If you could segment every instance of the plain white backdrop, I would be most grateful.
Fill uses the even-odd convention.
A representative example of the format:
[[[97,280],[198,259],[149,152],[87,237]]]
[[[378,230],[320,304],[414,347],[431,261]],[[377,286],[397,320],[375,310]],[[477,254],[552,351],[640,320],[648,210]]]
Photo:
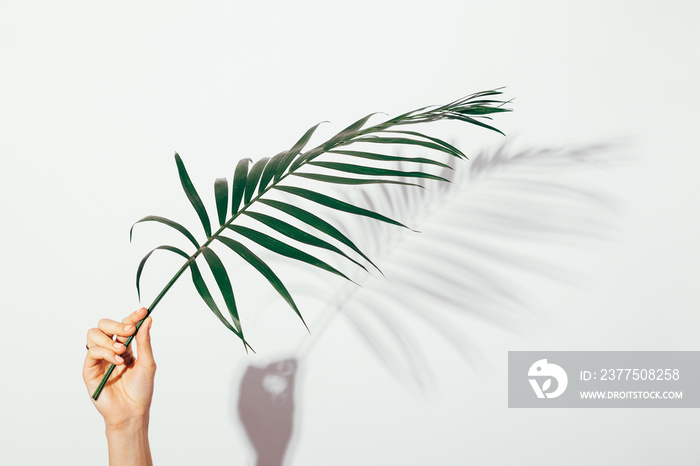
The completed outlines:
[[[171,156],[181,153],[196,184],[207,194],[215,177],[231,177],[238,158],[271,156],[293,144],[308,127],[324,119],[332,122],[325,136],[373,110],[394,114],[429,104],[441,104],[473,92],[504,85],[515,112],[498,118],[497,125],[524,146],[545,147],[623,141],[630,163],[588,173],[589,179],[621,201],[615,236],[594,251],[550,252],[548,259],[578,273],[576,286],[537,280],[527,291],[542,307],[513,332],[465,319],[461,321],[489,368],[474,370],[434,335],[426,335],[424,345],[438,388],[423,398],[394,381],[341,319],[331,325],[302,366],[299,383],[299,420],[288,465],[463,465],[467,464],[614,465],[697,464],[699,418],[697,410],[508,410],[506,370],[507,350],[699,350],[700,208],[699,107],[700,57],[696,2],[647,2],[461,1],[393,2],[349,2],[131,2],[1,2],[0,9],[0,197],[2,204],[0,305],[3,325],[0,397],[0,463],[8,465],[107,464],[103,427],[81,380],[85,332],[103,317],[119,318],[139,306],[132,281],[140,256],[169,237],[158,227],[145,225],[129,245],[129,226],[144,215],[160,213],[196,227],[197,220],[181,191]],[[247,358],[236,340],[209,314],[188,283],[178,283],[154,314],[153,337],[158,368],[150,439],[156,463],[166,465],[249,465],[252,453],[234,416],[236,377],[247,363],[281,356],[307,335],[284,303],[256,318],[256,298],[268,289],[262,281],[243,273],[235,275],[259,355]],[[501,136],[460,127],[453,129],[464,151],[500,145]],[[179,264],[165,256],[154,260],[143,280],[150,296]]]

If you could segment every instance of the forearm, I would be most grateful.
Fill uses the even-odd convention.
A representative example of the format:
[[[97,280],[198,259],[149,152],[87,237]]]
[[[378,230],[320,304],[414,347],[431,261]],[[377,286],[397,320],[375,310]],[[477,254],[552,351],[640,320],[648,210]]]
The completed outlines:
[[[148,426],[149,420],[147,416],[116,426],[107,425],[106,432],[109,454],[109,462],[110,466],[152,466],[152,461],[148,437]]]

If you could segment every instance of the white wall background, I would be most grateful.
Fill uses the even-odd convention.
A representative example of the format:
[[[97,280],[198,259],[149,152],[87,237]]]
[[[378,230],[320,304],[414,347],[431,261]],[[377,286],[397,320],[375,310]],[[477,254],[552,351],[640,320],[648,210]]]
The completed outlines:
[[[140,256],[168,236],[156,226],[144,227],[130,246],[127,228],[142,215],[159,214],[198,224],[179,187],[171,154],[178,150],[203,192],[217,176],[230,177],[238,158],[270,156],[292,144],[306,128],[324,119],[334,123],[327,133],[371,111],[395,113],[505,84],[515,112],[498,118],[498,126],[525,146],[596,143],[623,138],[635,160],[621,168],[588,172],[588,177],[622,201],[615,238],[592,253],[573,250],[546,258],[579,273],[576,286],[541,281],[528,288],[540,314],[518,325],[517,334],[463,319],[464,331],[472,335],[490,369],[475,371],[431,334],[423,346],[433,366],[437,390],[423,399],[395,382],[341,320],[334,322],[302,365],[300,416],[289,464],[308,465],[401,464],[655,465],[697,464],[700,418],[695,410],[508,410],[506,372],[507,350],[699,350],[700,207],[699,94],[698,8],[694,2],[575,2],[459,1],[397,2],[349,2],[3,2],[0,6],[0,200],[2,207],[0,290],[3,329],[0,398],[0,463],[11,465],[62,464],[107,464],[101,421],[91,405],[80,376],[85,332],[102,317],[119,318],[138,306],[132,280]],[[184,282],[175,287],[154,315],[153,337],[159,369],[150,440],[157,464],[248,465],[252,454],[231,410],[237,375],[251,361]],[[305,333],[287,309],[267,319],[279,323],[266,334],[265,317],[255,317],[256,293],[266,291],[264,284],[243,274],[235,277],[249,293],[239,298],[253,325],[260,362],[296,346]],[[178,264],[164,257],[154,261],[144,280],[151,293]],[[470,151],[499,144],[502,138],[469,129],[461,145]]]

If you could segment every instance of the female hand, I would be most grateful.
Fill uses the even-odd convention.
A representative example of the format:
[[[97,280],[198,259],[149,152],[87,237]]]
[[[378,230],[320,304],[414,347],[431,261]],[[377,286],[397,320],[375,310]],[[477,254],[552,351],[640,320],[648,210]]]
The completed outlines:
[[[83,379],[91,396],[100,383],[110,364],[116,364],[114,372],[104,387],[97,401],[92,401],[105,420],[109,452],[110,464],[152,465],[148,436],[149,413],[153,393],[156,365],[153,356],[150,337],[151,317],[145,319],[134,339],[138,349],[138,359],[135,358],[131,346],[127,348],[123,343],[133,334],[137,323],[146,316],[147,310],[143,307],[120,322],[107,319],[100,320],[98,327],[89,330],[87,336],[88,351],[83,368]]]
[[[146,315],[147,310],[143,308],[125,318],[122,323],[102,318],[97,327],[89,330],[87,336],[88,351],[83,370],[83,376],[88,392],[92,395],[98,386],[110,364],[117,366],[98,399],[94,404],[104,419],[107,426],[117,427],[129,421],[141,418],[148,415],[152,399],[156,366],[153,356],[149,332],[152,321],[150,317],[144,321],[135,339],[138,349],[138,359],[135,358],[131,347],[127,348],[123,343],[134,333],[136,323]]]

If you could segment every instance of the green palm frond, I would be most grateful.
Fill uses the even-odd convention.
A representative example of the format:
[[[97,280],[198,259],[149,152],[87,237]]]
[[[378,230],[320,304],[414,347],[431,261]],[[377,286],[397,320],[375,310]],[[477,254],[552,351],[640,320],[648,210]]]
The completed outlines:
[[[492,114],[511,111],[503,106],[509,102],[494,99],[503,93],[497,89],[473,94],[443,106],[426,107],[411,111],[372,126],[366,126],[373,113],[361,118],[318,146],[304,150],[320,124],[312,127],[288,150],[271,157],[262,158],[250,166],[251,159],[242,159],[235,167],[229,201],[229,188],[227,179],[219,178],[214,183],[218,228],[213,232],[210,217],[177,152],[175,158],[181,184],[202,225],[207,239],[200,244],[189,230],[177,222],[158,216],[147,216],[137,222],[157,222],[175,229],[195,246],[195,251],[190,255],[173,246],[162,245],[149,252],[138,265],[136,286],[140,297],[140,277],[147,261],[155,250],[166,250],[181,256],[187,260],[161,291],[148,309],[149,314],[186,269],[190,268],[193,282],[201,298],[220,321],[242,341],[246,349],[252,349],[245,338],[230,278],[223,263],[211,247],[217,242],[226,246],[260,273],[304,322],[301,313],[288,290],[269,266],[234,237],[243,238],[278,254],[310,264],[351,281],[345,274],[315,256],[259,231],[236,223],[242,214],[289,238],[336,253],[365,270],[362,259],[375,268],[374,264],[352,241],[331,224],[304,208],[270,198],[273,192],[285,193],[335,211],[347,213],[406,228],[401,222],[370,209],[363,208],[316,191],[286,184],[293,179],[309,179],[333,185],[393,184],[422,187],[425,180],[448,181],[445,177],[429,173],[430,168],[450,169],[449,165],[429,157],[399,157],[382,153],[382,146],[414,146],[431,155],[445,154],[458,159],[467,159],[463,152],[443,140],[405,127],[445,120],[457,120],[502,133],[494,127],[484,122]],[[216,304],[197,265],[200,255],[208,266],[222,296],[231,320],[226,319]],[[252,209],[264,204],[311,227],[313,233],[305,232],[287,223]],[[419,168],[409,170],[397,170],[395,164],[409,162]],[[93,396],[95,400],[114,368],[110,368]],[[325,154],[333,160],[318,160]],[[352,250],[344,253],[342,247]],[[354,260],[349,254],[358,254]]]

